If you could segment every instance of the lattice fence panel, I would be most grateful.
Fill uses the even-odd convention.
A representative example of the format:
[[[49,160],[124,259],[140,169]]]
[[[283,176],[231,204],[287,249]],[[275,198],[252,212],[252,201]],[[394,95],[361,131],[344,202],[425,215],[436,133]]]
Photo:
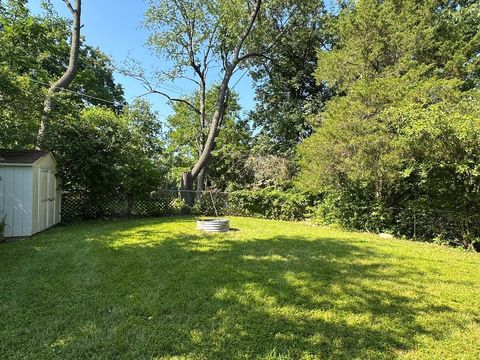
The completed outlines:
[[[201,216],[206,216],[227,215],[228,211],[228,194],[217,192],[203,192],[197,198],[193,207],[189,207],[181,200],[182,196],[180,191],[157,191],[141,198],[132,198],[120,194],[98,195],[94,196],[90,194],[75,192],[64,192],[62,195],[62,221],[66,223],[90,219],[100,219],[130,217],[139,217],[181,215],[189,214]]]

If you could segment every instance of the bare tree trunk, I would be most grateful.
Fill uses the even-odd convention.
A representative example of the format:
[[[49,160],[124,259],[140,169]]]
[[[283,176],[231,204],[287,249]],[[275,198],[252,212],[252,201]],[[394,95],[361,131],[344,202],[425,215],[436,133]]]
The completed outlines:
[[[191,171],[192,177],[194,179],[199,175],[200,171],[204,168],[208,161],[212,151],[214,147],[216,138],[219,132],[219,126],[223,118],[228,90],[228,84],[231,77],[233,73],[234,67],[231,65],[229,65],[220,87],[215,109],[210,126],[209,133],[206,140],[203,150],[199,158],[196,163],[193,167]]]
[[[73,7],[69,0],[63,0],[72,15],[71,42],[68,68],[66,70],[62,76],[54,83],[49,88],[44,104],[40,126],[37,136],[37,142],[36,147],[39,149],[45,146],[45,138],[48,127],[49,116],[52,110],[53,104],[53,95],[69,85],[76,75],[78,68],[78,61],[80,45],[81,13],[81,0],[74,0],[75,7]]]
[[[189,171],[182,174],[181,187],[182,192],[181,193],[182,198],[188,206],[193,206],[193,202],[192,181],[192,175],[190,171]]]
[[[196,179],[197,183],[196,194],[195,203],[198,203],[201,199],[202,193],[205,189],[206,174],[207,166],[205,166],[200,172]]]
[[[199,84],[199,106],[200,114],[199,143],[199,151],[198,155],[201,156],[202,151],[205,146],[205,138],[206,116],[206,92],[205,73],[201,71],[201,76]],[[204,185],[206,173],[206,165],[200,172],[197,177],[197,187],[196,191],[195,202],[199,202],[201,198],[201,195],[204,190]]]

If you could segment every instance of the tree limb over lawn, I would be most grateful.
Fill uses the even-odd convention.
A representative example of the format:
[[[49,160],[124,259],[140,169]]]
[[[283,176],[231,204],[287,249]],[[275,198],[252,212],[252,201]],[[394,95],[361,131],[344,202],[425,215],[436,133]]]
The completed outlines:
[[[81,8],[81,0],[74,0],[75,6],[74,8],[69,0],[63,0],[72,16],[71,39],[69,62],[67,69],[59,79],[50,86],[44,104],[41,122],[37,138],[37,148],[42,148],[44,145],[48,119],[52,109],[52,99],[54,94],[69,86],[69,84],[73,81],[78,69],[78,61],[80,50]]]

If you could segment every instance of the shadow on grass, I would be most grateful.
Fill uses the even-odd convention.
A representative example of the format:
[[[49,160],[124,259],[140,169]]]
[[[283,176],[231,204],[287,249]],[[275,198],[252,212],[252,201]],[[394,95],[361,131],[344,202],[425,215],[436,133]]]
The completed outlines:
[[[418,318],[425,311],[444,313],[454,310],[440,306],[426,306],[422,288],[414,285],[421,273],[398,266],[394,268],[385,266],[381,255],[372,250],[340,239],[275,236],[265,239],[236,240],[222,235],[205,236],[198,233],[173,233],[132,227],[121,221],[113,230],[93,239],[88,235],[80,236],[73,251],[66,251],[56,264],[46,263],[38,274],[32,271],[31,286],[24,288],[17,305],[8,307],[13,312],[38,311],[26,333],[18,330],[15,336],[25,340],[25,348],[37,349],[39,358],[54,354],[64,358],[80,355],[109,358],[123,357],[134,358],[170,357],[188,355],[194,358],[298,358],[309,355],[321,358],[391,358],[414,347],[418,335],[436,336],[420,325]],[[402,283],[412,286],[410,293],[403,293],[395,287]],[[143,240],[130,244],[126,239],[138,238]],[[12,349],[4,348],[6,354],[15,354]],[[36,298],[27,301],[34,293]],[[38,331],[38,341],[33,335]]]

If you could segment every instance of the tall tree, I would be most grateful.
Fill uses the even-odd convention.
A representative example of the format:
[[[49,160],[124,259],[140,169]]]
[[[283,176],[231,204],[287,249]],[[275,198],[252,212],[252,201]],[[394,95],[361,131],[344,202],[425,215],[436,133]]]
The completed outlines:
[[[14,148],[33,148],[36,144],[40,120],[46,95],[45,88],[62,76],[68,66],[70,46],[67,40],[71,29],[67,19],[58,16],[50,6],[45,11],[38,15],[31,14],[25,1],[11,0],[4,5],[4,10],[0,15],[0,94],[0,146]],[[109,58],[98,49],[94,48],[83,42],[80,47],[78,70],[77,74],[68,88],[76,93],[66,92],[56,94],[55,101],[58,105],[57,111],[50,113],[50,124],[78,113],[82,108],[94,105],[107,106],[118,112],[125,103],[122,86],[115,82],[113,75],[113,67]],[[46,140],[48,147],[50,141],[47,136]]]
[[[301,172],[297,181],[306,189],[326,191],[330,196],[325,206],[330,206],[331,213],[341,214],[341,220],[351,226],[361,213],[366,214],[361,223],[377,221],[376,230],[397,227],[395,220],[385,224],[390,217],[389,213],[400,207],[414,208],[426,216],[449,208],[459,214],[478,209],[480,202],[477,171],[478,153],[474,149],[479,140],[475,130],[480,126],[477,109],[480,74],[480,59],[477,52],[480,47],[480,22],[478,2],[459,0],[453,1],[433,0],[421,2],[413,0],[362,0],[349,2],[340,12],[334,24],[337,40],[332,51],[319,50],[316,80],[325,83],[343,94],[331,99],[326,105],[320,125],[316,127],[314,134],[299,146]],[[403,214],[399,222],[405,221],[408,214]]]
[[[80,50],[81,8],[82,4],[81,0],[74,0],[74,5],[68,0],[63,0],[71,14],[72,20],[70,42],[70,50],[68,67],[60,78],[51,85],[48,91],[44,104],[42,116],[37,138],[37,148],[42,148],[45,144],[45,140],[48,123],[48,118],[52,109],[52,99],[54,94],[69,86],[76,74],[78,69],[78,61]]]
[[[255,47],[252,38],[255,33],[261,34],[258,24],[263,15],[278,4],[272,1],[253,0],[249,1],[237,0],[210,0],[201,2],[190,0],[163,0],[152,2],[146,17],[146,25],[152,32],[149,42],[155,51],[173,61],[173,66],[167,77],[172,78],[187,77],[199,86],[199,108],[184,99],[175,99],[147,84],[150,92],[162,94],[171,100],[184,102],[199,114],[202,124],[205,118],[205,92],[209,73],[217,69],[216,76],[220,78],[219,89],[203,148],[192,168],[182,175],[182,187],[186,190],[192,190],[192,181],[199,176],[205,167],[214,148],[216,139],[221,128],[225,109],[228,98],[230,81],[235,72],[249,59],[264,54],[265,44]]]
[[[249,147],[251,138],[249,129],[246,121],[240,119],[240,107],[238,103],[238,95],[233,91],[230,96],[223,119],[223,128],[218,137],[208,165],[209,172],[205,172],[205,182],[215,189],[223,190],[235,183],[245,183],[247,177],[239,175],[242,171]],[[204,133],[202,137],[197,113],[184,103],[179,102],[173,105],[174,114],[167,118],[167,126],[169,130],[167,134],[167,155],[171,160],[171,180],[178,178],[184,172],[193,166],[199,154],[203,149],[204,145],[202,141],[207,135],[208,128],[203,129]],[[219,88],[215,86],[206,91],[206,111],[207,119],[210,119],[215,107],[215,102]],[[195,93],[186,100],[195,105],[199,100],[199,95]],[[200,195],[199,190],[199,182],[197,182],[197,200]]]
[[[457,78],[463,81],[465,90],[479,85],[480,71],[480,60],[478,52],[480,42],[478,18],[480,11],[477,0],[431,0],[419,2],[414,0],[394,1],[362,0],[356,1],[348,0],[331,27],[337,38],[333,49],[319,49],[316,77],[318,82],[325,82],[340,91],[348,92],[349,87],[358,81],[390,76],[401,76],[411,69],[424,67],[425,71],[424,76],[435,76],[441,78]]]
[[[296,1],[296,6],[292,11],[290,21],[285,22],[284,15],[274,13],[269,15],[269,19],[263,25],[266,38],[272,38],[279,32],[283,32],[284,36],[262,57],[252,59],[252,68],[251,75],[255,85],[256,108],[251,112],[251,117],[262,139],[269,139],[269,151],[284,155],[293,152],[295,145],[311,134],[312,130],[312,123],[309,119],[319,113],[324,103],[331,95],[329,90],[324,83],[316,83],[314,75],[317,62],[317,52],[319,48],[329,49],[334,37],[327,31],[331,16],[326,12],[322,1],[310,0]]]
[[[307,184],[335,184],[338,188],[345,179],[374,184],[371,188],[376,197],[381,196],[383,185],[399,167],[391,167],[396,157],[395,141],[402,123],[392,125],[389,111],[408,105],[414,108],[428,107],[438,102],[447,100],[442,89],[457,89],[466,90],[478,87],[480,76],[480,61],[478,57],[480,21],[478,4],[471,1],[458,0],[454,1],[432,0],[420,4],[414,0],[394,1],[361,0],[350,2],[342,9],[333,25],[337,40],[333,50],[320,50],[318,54],[318,66],[315,73],[318,83],[326,83],[344,94],[329,101],[323,116],[326,122],[318,127],[317,133],[307,140],[301,148],[305,160],[300,178]],[[317,171],[312,171],[317,164]]]

